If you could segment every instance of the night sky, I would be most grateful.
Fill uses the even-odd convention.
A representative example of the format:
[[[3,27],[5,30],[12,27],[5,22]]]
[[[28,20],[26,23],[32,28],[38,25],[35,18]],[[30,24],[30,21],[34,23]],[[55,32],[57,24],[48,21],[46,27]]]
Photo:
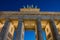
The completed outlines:
[[[30,7],[33,3],[34,6],[37,5],[39,9],[40,7],[41,11],[60,11],[60,0],[0,0],[0,11],[19,11],[20,8],[23,8],[24,4],[26,7],[26,5],[30,5]]]
[[[20,8],[23,8],[23,6],[26,6],[29,5],[29,6],[34,5],[34,8],[36,6],[41,9],[41,11],[49,11],[49,12],[60,12],[60,0],[0,0],[0,11],[19,11],[20,10]],[[27,31],[25,32],[25,35],[27,35],[30,36],[30,37],[28,37],[28,40],[30,39],[30,37],[31,37],[31,40],[35,40],[35,37],[34,37],[34,31]],[[41,33],[44,35],[44,32]],[[33,35],[33,36],[31,36],[29,34]],[[25,40],[27,40],[26,37]],[[44,40],[45,40],[45,37]],[[16,34],[15,35],[16,35]],[[27,37],[27,36],[26,36]]]

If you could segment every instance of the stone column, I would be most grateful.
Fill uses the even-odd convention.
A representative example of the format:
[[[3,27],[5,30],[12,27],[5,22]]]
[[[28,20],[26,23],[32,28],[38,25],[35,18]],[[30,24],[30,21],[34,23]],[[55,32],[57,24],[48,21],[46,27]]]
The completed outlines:
[[[58,32],[55,24],[53,19],[50,20],[50,24],[51,28],[50,26],[53,36],[54,40],[60,40],[58,37]]]
[[[0,40],[7,40],[8,35],[9,25],[10,23],[8,19],[7,19],[4,25],[0,34]]]
[[[22,27],[21,36],[21,40],[24,40],[24,30],[25,32],[24,27],[24,23],[22,23]]]
[[[18,27],[16,31],[16,40],[21,40],[22,28],[22,21],[24,20],[20,19],[19,18]]]
[[[43,40],[42,33],[42,31],[40,19],[38,19],[37,24],[37,28],[38,36],[38,40]]]

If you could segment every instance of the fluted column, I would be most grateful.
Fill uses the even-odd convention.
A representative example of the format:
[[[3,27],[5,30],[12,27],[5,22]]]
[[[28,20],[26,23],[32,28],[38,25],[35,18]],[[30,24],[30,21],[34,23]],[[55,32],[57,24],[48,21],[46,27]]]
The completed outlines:
[[[37,22],[37,28],[38,36],[38,40],[43,40],[42,33],[42,31],[40,19],[38,19]]]
[[[20,19],[19,18],[18,27],[16,31],[16,40],[21,40],[21,36],[22,32],[21,34],[22,30],[22,21],[24,20]]]
[[[7,19],[4,25],[0,34],[0,40],[7,40],[8,35],[9,25],[10,23],[8,19]]]
[[[50,26],[53,36],[54,40],[59,40],[60,40],[60,39],[58,39],[58,32],[55,24],[53,19],[51,19],[50,22]]]

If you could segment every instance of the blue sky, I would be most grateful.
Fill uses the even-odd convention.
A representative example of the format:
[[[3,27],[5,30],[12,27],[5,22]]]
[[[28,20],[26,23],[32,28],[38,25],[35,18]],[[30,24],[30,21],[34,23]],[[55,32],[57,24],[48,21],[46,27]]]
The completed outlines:
[[[42,10],[40,11],[45,11],[56,12],[60,12],[60,0],[0,0],[0,11],[19,11],[20,8],[23,8],[24,4],[26,7],[27,5],[31,6],[33,4],[35,6],[36,6]],[[30,32],[26,31],[25,34],[27,35],[31,34],[34,35],[34,32]],[[33,39],[35,38],[33,37],[32,35]],[[43,32],[42,34],[44,34]],[[15,35],[16,35],[16,34],[15,33]],[[26,35],[26,37],[27,37],[27,36]],[[29,38],[28,37],[28,39],[29,39]],[[26,40],[26,39],[25,38],[25,40]]]

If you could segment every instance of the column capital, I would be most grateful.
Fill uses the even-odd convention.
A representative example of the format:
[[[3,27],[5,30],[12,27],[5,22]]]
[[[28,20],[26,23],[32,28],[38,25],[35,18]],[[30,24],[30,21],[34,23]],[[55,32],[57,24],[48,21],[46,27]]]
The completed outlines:
[[[40,21],[42,19],[38,18],[37,17],[37,21]]]
[[[23,22],[23,19],[19,18],[18,20],[19,22]]]

